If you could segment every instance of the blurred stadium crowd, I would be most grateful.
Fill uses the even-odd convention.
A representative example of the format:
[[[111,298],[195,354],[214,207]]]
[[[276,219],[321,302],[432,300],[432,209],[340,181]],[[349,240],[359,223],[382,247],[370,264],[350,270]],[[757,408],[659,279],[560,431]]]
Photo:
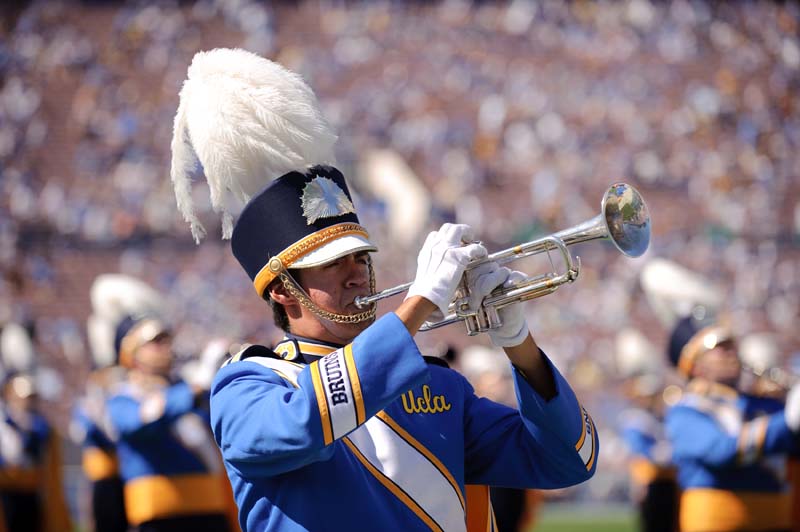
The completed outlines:
[[[197,248],[176,212],[169,177],[171,127],[181,82],[194,52],[219,46],[242,47],[275,60],[302,74],[320,97],[324,112],[339,132],[339,166],[351,176],[363,222],[382,249],[376,257],[379,288],[410,279],[418,247],[428,229],[450,220],[473,225],[491,251],[577,224],[598,214],[602,193],[615,180],[633,183],[647,199],[653,220],[653,243],[644,259],[625,259],[609,245],[579,244],[583,270],[580,280],[553,296],[528,304],[529,320],[539,342],[571,378],[602,431],[610,431],[624,398],[615,395],[614,343],[618,330],[630,326],[642,330],[656,347],[653,358],[662,359],[666,336],[638,285],[639,269],[652,257],[670,258],[721,285],[737,333],[768,332],[776,335],[785,365],[800,364],[800,330],[795,326],[800,308],[800,41],[797,3],[597,2],[514,1],[499,3],[314,2],[270,5],[248,0],[202,0],[195,2],[22,2],[0,7],[0,322],[27,322],[36,332],[44,378],[42,395],[53,406],[46,411],[57,427],[66,432],[71,401],[80,394],[90,365],[85,331],[91,281],[100,273],[121,272],[145,279],[168,297],[176,330],[176,350],[188,358],[215,337],[268,343],[278,337],[266,305],[258,299],[224,243],[211,237]],[[420,340],[434,351],[446,342],[463,349],[469,342],[458,327]],[[615,498],[615,483],[598,473],[586,497]],[[615,468],[615,437],[604,434],[603,470]],[[216,223],[206,208],[207,227]]]

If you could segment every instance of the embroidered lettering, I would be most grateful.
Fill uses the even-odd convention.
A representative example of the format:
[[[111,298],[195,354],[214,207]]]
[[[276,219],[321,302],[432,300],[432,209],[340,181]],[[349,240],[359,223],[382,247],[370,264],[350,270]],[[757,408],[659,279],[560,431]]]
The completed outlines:
[[[345,404],[349,402],[347,394],[342,371],[340,367],[339,358],[329,356],[324,358],[324,366],[328,383],[329,394],[334,405],[341,404]]]
[[[348,398],[346,393],[342,392],[334,393],[330,395],[333,405],[344,404],[349,403]]]
[[[406,412],[411,414],[416,413],[429,414],[438,413],[442,413],[450,410],[452,405],[448,403],[444,395],[433,395],[429,385],[422,385],[422,397],[415,397],[413,390],[410,390],[401,396],[403,407]]]

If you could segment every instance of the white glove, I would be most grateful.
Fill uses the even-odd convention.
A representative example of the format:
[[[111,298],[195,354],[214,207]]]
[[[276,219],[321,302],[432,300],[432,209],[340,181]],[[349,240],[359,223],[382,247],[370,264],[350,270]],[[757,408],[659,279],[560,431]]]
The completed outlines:
[[[443,316],[447,314],[449,305],[453,302],[455,292],[464,272],[466,265],[473,260],[485,257],[488,253],[485,247],[479,243],[463,244],[473,240],[472,229],[466,225],[446,223],[440,229],[429,234],[418,256],[416,277],[406,296],[406,300],[413,296],[422,296],[436,305]]]
[[[796,385],[792,387],[787,395],[786,401],[784,409],[784,414],[786,425],[794,432],[800,431],[800,385]]]
[[[485,297],[500,285],[507,287],[520,282],[528,277],[523,273],[499,266],[497,263],[491,262],[479,266],[467,272],[467,285],[470,292],[469,304],[471,309],[477,309]],[[502,322],[502,326],[496,329],[490,329],[488,333],[493,344],[498,347],[512,347],[521,344],[530,332],[524,314],[522,305],[516,303],[497,310],[499,317]]]

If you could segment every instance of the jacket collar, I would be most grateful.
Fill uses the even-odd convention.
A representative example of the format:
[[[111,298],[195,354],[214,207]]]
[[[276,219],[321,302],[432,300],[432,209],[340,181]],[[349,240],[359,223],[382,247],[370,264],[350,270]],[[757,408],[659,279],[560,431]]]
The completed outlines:
[[[287,333],[283,339],[272,349],[283,359],[295,362],[308,364],[317,360],[339,349],[344,346],[298,336]]]

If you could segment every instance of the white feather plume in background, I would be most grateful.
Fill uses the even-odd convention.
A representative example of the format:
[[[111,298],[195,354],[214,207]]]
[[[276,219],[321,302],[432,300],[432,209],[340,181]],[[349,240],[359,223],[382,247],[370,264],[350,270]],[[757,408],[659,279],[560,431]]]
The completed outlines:
[[[689,315],[694,307],[699,305],[705,307],[708,312],[713,315],[719,310],[723,302],[722,291],[708,279],[672,261],[660,258],[653,258],[643,268],[640,275],[640,282],[648,301],[659,320],[668,328],[673,327],[678,320]]]
[[[90,290],[90,296],[93,312],[87,320],[87,331],[90,347],[97,367],[105,367],[113,363],[116,358],[114,350],[114,339],[117,327],[126,316],[145,316],[165,319],[166,302],[160,293],[141,280],[122,274],[102,274],[95,279]]]
[[[7,372],[16,372],[29,373],[33,371],[35,367],[35,348],[27,330],[22,325],[12,322],[4,325],[0,334],[0,359],[4,367]]]
[[[241,49],[215,49],[196,54],[188,70],[188,78],[183,84],[173,129],[171,175],[179,210],[190,226],[197,243],[205,236],[205,229],[197,217],[192,200],[190,175],[199,160],[209,185],[212,209],[222,215],[223,238],[231,238],[234,217],[223,203],[227,190],[244,203],[273,180],[291,171],[304,171],[313,165],[335,165],[334,146],[337,138],[320,111],[316,96],[300,76],[271,61]]]

